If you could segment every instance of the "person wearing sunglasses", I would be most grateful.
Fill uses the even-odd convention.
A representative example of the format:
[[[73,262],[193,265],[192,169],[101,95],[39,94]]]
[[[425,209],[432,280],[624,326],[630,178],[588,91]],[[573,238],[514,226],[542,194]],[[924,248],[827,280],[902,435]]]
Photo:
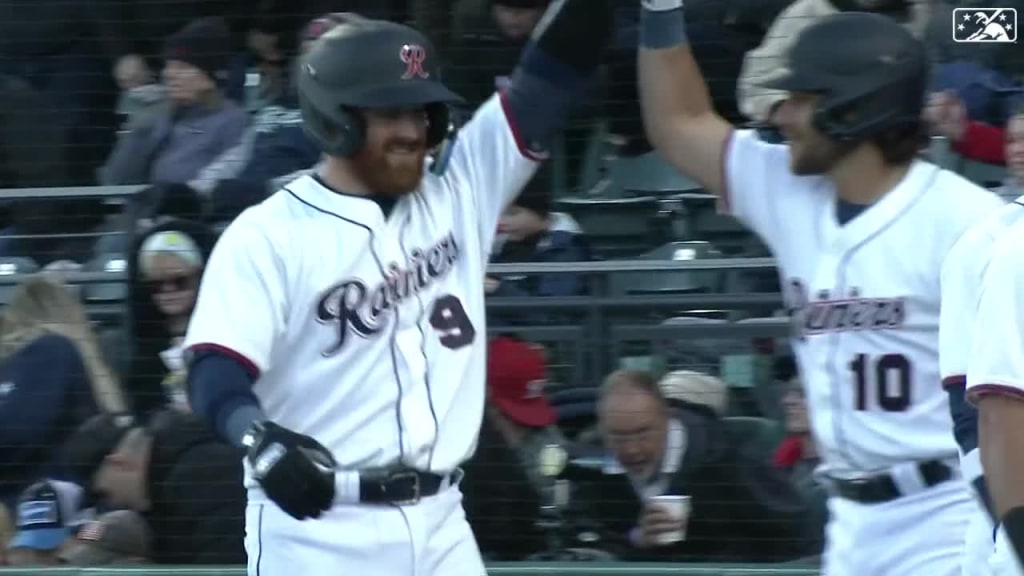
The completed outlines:
[[[129,331],[131,354],[126,382],[136,415],[143,418],[155,410],[168,407],[188,408],[184,390],[184,366],[179,347],[194,306],[200,280],[214,241],[212,232],[200,224],[185,220],[169,219],[155,225],[139,235],[129,261]]]

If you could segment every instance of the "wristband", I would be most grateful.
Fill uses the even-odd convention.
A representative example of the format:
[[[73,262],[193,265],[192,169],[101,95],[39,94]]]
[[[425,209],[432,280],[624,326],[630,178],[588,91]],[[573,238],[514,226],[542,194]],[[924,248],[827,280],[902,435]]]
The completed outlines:
[[[639,40],[642,48],[659,50],[676,47],[687,43],[686,25],[684,20],[681,0],[650,0],[644,2],[644,7],[641,11]],[[657,7],[651,8],[647,6],[652,3]]]
[[[675,10],[683,7],[683,0],[642,0],[641,5],[644,10],[655,12]]]
[[[1007,537],[1011,544],[1018,559],[1024,558],[1024,506],[1018,506],[1008,511],[1002,518],[1000,523]]]

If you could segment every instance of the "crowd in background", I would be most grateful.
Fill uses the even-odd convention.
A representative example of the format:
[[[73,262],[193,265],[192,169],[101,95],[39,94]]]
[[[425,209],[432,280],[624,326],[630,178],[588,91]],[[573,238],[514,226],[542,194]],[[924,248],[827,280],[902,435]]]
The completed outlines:
[[[0,200],[0,257],[28,257],[45,270],[14,289],[0,319],[0,564],[244,564],[242,456],[189,414],[181,342],[217,231],[246,208],[320,163],[320,152],[303,131],[291,71],[304,51],[348,12],[412,23],[429,33],[446,62],[446,83],[468,100],[462,119],[506,81],[549,0],[201,0],[100,2],[93,0],[0,0],[0,188],[139,185],[142,189],[120,204],[92,198]],[[488,402],[479,448],[462,483],[467,513],[486,558],[493,560],[566,558],[675,561],[776,562],[813,558],[821,551],[825,496],[811,474],[816,462],[797,371],[784,355],[769,378],[779,391],[781,427],[758,427],[769,420],[735,421],[735,391],[721,377],[701,371],[615,370],[570,400],[549,398],[551,351],[518,337],[516,326],[551,323],[549,313],[498,313],[487,320],[500,334],[489,343]],[[771,139],[774,109],[785,96],[762,88],[801,29],[829,13],[854,10],[884,13],[902,22],[932,49],[935,77],[924,120],[963,157],[1005,168],[1005,178],[986,183],[1014,198],[1024,192],[1024,58],[1017,43],[964,44],[952,41],[952,3],[935,0],[696,0],[688,3],[688,33],[719,113],[740,125],[754,125]],[[600,81],[568,130],[564,153],[573,174],[594,122],[604,122],[615,156],[647,155],[636,95],[636,0],[617,0],[616,37]],[[585,231],[571,215],[553,208],[550,170],[543,169],[501,218],[493,262],[578,262],[595,258]],[[125,325],[114,335],[97,334],[75,289],[61,275],[111,253],[124,258],[127,277]],[[519,274],[484,278],[489,297],[578,296],[591,292],[585,278],[572,274]],[[651,496],[684,490],[694,506],[684,541],[667,541],[645,503]],[[550,472],[551,450],[560,450],[569,465]],[[988,7],[1024,8],[1022,0],[999,0]]]

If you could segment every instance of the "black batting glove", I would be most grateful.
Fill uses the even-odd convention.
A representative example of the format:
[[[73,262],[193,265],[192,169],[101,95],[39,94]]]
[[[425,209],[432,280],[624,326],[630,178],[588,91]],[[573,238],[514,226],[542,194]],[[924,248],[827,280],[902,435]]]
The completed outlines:
[[[332,506],[335,493],[335,473],[336,463],[331,453],[315,439],[292,431],[271,422],[260,422],[253,425],[243,441],[248,448],[247,459],[251,467],[253,476],[268,497],[284,511],[298,520],[317,518]]]

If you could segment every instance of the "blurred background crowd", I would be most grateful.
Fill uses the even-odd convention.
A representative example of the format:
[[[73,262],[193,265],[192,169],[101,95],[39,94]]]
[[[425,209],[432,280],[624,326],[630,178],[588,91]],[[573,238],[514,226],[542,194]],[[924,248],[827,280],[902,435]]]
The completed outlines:
[[[224,225],[289,181],[316,168],[321,156],[303,130],[290,73],[305,50],[346,12],[410,23],[428,32],[445,60],[445,82],[468,101],[461,119],[505,83],[549,0],[0,0],[0,449],[0,565],[244,564],[242,457],[189,414],[180,346],[208,255]],[[699,562],[813,562],[821,548],[825,492],[814,480],[815,448],[809,434],[800,377],[786,348],[786,312],[773,269],[534,273],[528,265],[549,262],[683,261],[771,256],[750,232],[714,211],[714,199],[661,162],[644,139],[636,90],[637,0],[617,0],[615,40],[600,78],[551,159],[502,216],[492,262],[523,269],[484,278],[491,308],[488,403],[480,444],[462,485],[467,513],[486,559],[500,561],[552,559]],[[933,131],[932,146],[921,153],[1013,199],[1024,192],[1024,55],[1018,42],[955,42],[956,2],[923,0],[693,0],[687,3],[689,36],[719,113],[771,141],[783,140],[772,124],[775,107],[786,95],[761,88],[802,28],[835,11],[878,11],[906,24],[932,51],[933,83],[924,119]],[[646,499],[665,494],[686,494],[693,506],[685,540],[667,539],[642,517]],[[1024,0],[996,0],[985,8],[1024,9]]]

